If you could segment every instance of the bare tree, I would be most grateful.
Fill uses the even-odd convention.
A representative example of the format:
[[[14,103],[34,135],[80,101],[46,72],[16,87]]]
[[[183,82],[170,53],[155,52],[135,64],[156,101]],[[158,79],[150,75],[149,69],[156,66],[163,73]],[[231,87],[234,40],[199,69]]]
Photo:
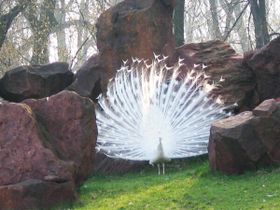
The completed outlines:
[[[251,13],[252,11],[254,25],[255,31],[256,44],[256,48],[260,48],[269,42],[269,36],[267,24],[266,15],[266,1],[264,0],[249,0],[251,8]]]
[[[217,7],[218,8],[217,4],[217,0],[209,0],[211,14],[212,20],[212,35],[213,33],[212,37],[216,37],[214,38],[219,39],[221,40],[222,38],[222,34],[219,27],[220,26],[219,22],[218,13]]]
[[[180,46],[184,44],[184,16],[185,0],[177,0],[173,19],[174,25],[174,29],[176,44],[176,46]]]
[[[73,0],[68,2],[68,4],[66,4],[65,0],[60,0],[58,7],[55,12],[56,19],[58,22],[58,28],[56,34],[57,38],[57,42],[58,58],[61,61],[67,61],[68,59],[68,53],[66,39],[66,33],[63,27],[66,23],[66,19],[67,9],[72,6],[73,2],[74,2]]]
[[[54,12],[55,10],[56,1],[54,0],[44,0],[41,4],[36,2],[33,2],[28,5],[27,12],[25,13],[25,17],[26,17],[30,24],[33,35],[33,52],[32,56],[31,63],[36,64],[48,63],[49,59],[48,45],[49,37],[52,31],[52,28],[56,26],[58,24],[55,18]]]
[[[26,2],[24,1],[22,1],[12,8],[8,13],[4,14],[1,14],[0,12],[0,50],[6,38],[6,35],[12,23],[12,22],[17,15],[21,12],[22,12],[26,5]]]
[[[242,50],[245,52],[251,50],[250,44],[249,44],[250,42],[247,34],[246,27],[244,20],[244,15],[245,11],[244,8],[247,9],[244,7],[242,11],[241,4],[236,0],[235,0],[236,4],[236,5],[233,10],[234,12],[236,23],[236,27],[234,27],[234,29],[238,35],[239,37],[240,42]]]
[[[20,0],[0,0],[0,69],[8,69],[23,64],[38,63],[44,63],[50,61],[65,61],[71,63],[76,70],[90,55],[97,52],[95,32],[95,23],[99,15],[106,9],[121,1],[120,0]],[[273,0],[200,0],[192,1],[178,0],[178,4],[174,17],[174,30],[176,34],[177,47],[185,43],[183,42],[202,42],[214,39],[220,39],[225,41],[232,45],[238,52],[247,51],[257,46],[258,48],[262,46],[272,38],[279,35],[280,29],[280,2]]]

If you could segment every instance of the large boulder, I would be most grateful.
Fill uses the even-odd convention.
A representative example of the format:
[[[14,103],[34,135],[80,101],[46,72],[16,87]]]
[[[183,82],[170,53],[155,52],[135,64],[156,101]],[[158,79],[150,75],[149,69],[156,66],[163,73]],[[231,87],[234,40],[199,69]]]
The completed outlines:
[[[50,209],[55,205],[62,203],[69,202],[67,203],[74,201],[77,197],[76,193],[75,188],[72,182],[67,181],[67,182],[60,183],[38,180],[30,179],[32,180],[27,180],[16,184],[10,185],[0,186],[0,210],[20,210],[43,209]]]
[[[251,111],[244,112],[237,115],[213,123],[210,133],[210,139],[208,148],[210,165],[213,170],[221,171],[227,174],[239,174],[251,169],[256,169],[263,166],[280,163],[280,115],[280,103],[273,99],[270,99],[262,103],[251,112]]]
[[[48,141],[57,154],[62,160],[69,161],[73,161],[75,166],[75,180],[77,184],[81,183],[93,172],[93,164],[95,152],[95,147],[97,135],[97,130],[96,126],[94,104],[90,99],[82,97],[75,93],[70,91],[63,91],[48,98],[44,98],[39,100],[29,99],[24,101],[24,103],[29,105],[44,128],[47,135]]]
[[[76,196],[75,186],[81,184],[93,171],[94,150],[95,146],[97,133],[95,120],[94,105],[90,99],[84,98],[73,92],[67,91],[63,91],[60,93],[51,97],[38,100],[30,99],[18,104],[5,102],[0,104],[0,209],[42,209],[64,201],[72,201]]]
[[[21,182],[28,179],[38,179],[43,180],[49,176],[58,177],[60,180],[65,181],[72,180],[74,167],[71,162],[66,162],[57,157],[52,151],[52,148],[48,141],[44,138],[44,133],[34,114],[29,106],[22,104],[4,103],[0,105],[0,185],[6,185]]]
[[[7,71],[3,77],[0,81],[0,96],[9,101],[18,102],[28,98],[37,98],[35,99],[46,97],[57,93],[65,89],[69,85],[73,82],[73,73],[69,69],[68,63],[61,63],[56,63],[44,65],[21,66],[11,70]]]
[[[233,104],[237,102],[241,110],[247,110],[252,108],[259,102],[255,95],[255,83],[254,76],[250,68],[243,64],[243,56],[237,54],[232,47],[228,44],[218,40],[211,41],[200,43],[193,43],[184,45],[176,49],[168,62],[172,65],[180,59],[182,59],[185,65],[183,71],[188,71],[195,64],[205,65],[206,68],[197,67],[203,70],[209,78],[209,80],[218,84],[220,88],[217,88],[214,93],[220,97],[226,104]]]
[[[171,55],[175,48],[175,41],[172,30],[173,28],[172,17],[175,0],[126,0],[104,12],[99,18],[97,24],[97,46],[99,50],[99,55],[91,57],[80,69],[77,73],[74,83],[68,89],[73,90],[81,95],[89,97],[94,100],[101,92],[105,93],[108,80],[114,76],[117,69],[121,67],[122,63],[126,60],[130,63],[133,56],[135,58],[150,59],[154,57],[153,53],[160,54]],[[97,154],[95,165],[95,172],[108,174],[117,173],[123,173],[140,168],[139,164],[123,160],[114,160],[103,155]]]
[[[256,80],[257,85],[256,86],[256,90],[258,94],[261,101],[271,98],[275,98],[280,97],[280,52],[279,54],[280,48],[280,36],[273,40],[268,44],[262,48],[250,54],[246,60],[247,65],[251,68],[254,73]]]
[[[91,98],[94,101],[101,92],[102,83],[103,82],[104,82],[105,69],[101,67],[100,60],[100,56],[98,55],[93,55],[83,64],[77,72],[75,76],[74,81],[74,82],[66,89],[75,91],[77,93],[82,96]]]
[[[108,80],[114,76],[117,69],[120,67],[124,60],[129,60],[133,57],[145,59],[149,59],[153,58],[153,53],[169,55],[173,52],[175,46],[175,42],[172,30],[173,28],[172,17],[174,4],[174,0],[126,0],[122,2],[104,12],[99,18],[97,24],[97,46],[100,52],[100,63],[105,70],[104,74],[106,79],[104,85],[106,86]]]

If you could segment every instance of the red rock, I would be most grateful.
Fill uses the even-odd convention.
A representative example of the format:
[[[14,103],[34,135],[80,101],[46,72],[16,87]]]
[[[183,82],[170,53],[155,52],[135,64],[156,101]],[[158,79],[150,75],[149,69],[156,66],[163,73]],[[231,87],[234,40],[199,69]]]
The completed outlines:
[[[21,104],[9,103],[8,102],[0,103],[0,209],[48,209],[52,206],[62,202],[68,202],[73,201],[76,197],[75,184],[81,184],[93,171],[94,150],[96,141],[97,132],[96,128],[94,106],[91,100],[80,96],[73,92],[68,91],[64,91],[51,97],[38,100],[30,99]]]
[[[271,116],[272,114],[277,108],[276,100],[274,99],[271,99],[267,100],[263,102],[257,107],[253,110],[253,114],[257,116]]]
[[[279,164],[280,162],[280,114],[280,104],[275,104],[275,100],[269,100],[265,101],[252,112],[245,112],[235,116],[222,120],[213,123],[211,129],[209,144],[208,148],[210,165],[213,170],[221,171],[227,174],[239,174],[251,169],[255,169],[261,166],[265,166],[273,164]]]
[[[185,69],[181,69],[184,71],[189,71],[190,68],[193,68],[193,64],[205,64],[207,67],[203,70],[209,78],[209,80],[218,84],[220,88],[216,89],[213,93],[220,96],[221,99],[227,104],[233,104],[237,102],[241,110],[247,110],[253,108],[258,101],[254,91],[255,85],[254,77],[250,69],[243,64],[243,57],[237,54],[230,45],[221,41],[208,41],[210,42],[198,43],[193,43],[184,45],[176,49],[173,55],[169,60],[170,66],[180,58],[184,59]],[[220,81],[221,77],[224,81],[222,82]]]
[[[94,106],[91,100],[80,96],[74,92],[66,91],[61,92],[48,98],[37,100],[25,100],[24,103],[28,104],[32,109],[45,130],[49,143],[61,159],[67,161],[73,161],[75,166],[75,179],[78,184],[85,180],[93,171],[94,151],[97,135],[97,130],[95,120],[95,113]]]
[[[132,58],[150,59],[154,57],[153,53],[171,55],[175,47],[175,41],[172,30],[173,30],[172,17],[173,9],[175,5],[175,0],[126,0],[110,8],[99,16],[97,24],[97,46],[100,53],[89,58],[77,72],[74,81],[68,89],[75,91],[82,96],[89,97],[94,100],[102,92],[106,92],[106,87],[109,79],[113,78],[115,73],[121,66],[126,59],[130,63]]]
[[[106,86],[101,84],[104,80],[105,75],[105,69],[101,67],[100,60],[100,56],[98,55],[94,55],[89,58],[81,67],[77,72],[75,76],[74,82],[66,89],[71,90],[72,90],[82,96],[91,98],[94,101],[101,92],[101,87],[102,87]]]
[[[106,85],[108,80],[114,76],[116,71],[121,65],[123,60],[129,60],[133,57],[145,59],[149,59],[153,58],[153,53],[169,55],[174,49],[175,45],[175,41],[172,30],[173,29],[172,18],[174,4],[174,0],[126,0],[122,2],[104,12],[99,18],[97,24],[97,45],[100,52],[100,62],[106,71],[105,73],[106,81],[103,85]]]
[[[175,47],[175,41],[172,30],[173,30],[172,15],[175,4],[175,0],[125,0],[104,12],[99,18],[97,24],[97,46],[99,50],[99,57],[92,57],[88,62],[83,69],[79,71],[75,81],[69,89],[77,91],[80,95],[88,95],[92,91],[91,98],[95,99],[100,88],[104,94],[109,79],[114,77],[115,73],[121,66],[126,59],[131,64],[131,58],[150,59],[154,57],[153,53],[160,54],[171,55]],[[127,161],[115,160],[102,156],[99,157],[95,164],[95,171],[108,174],[113,173],[121,173],[132,170],[139,167]],[[94,78],[91,82],[85,78]]]
[[[209,149],[208,147],[210,165],[213,170],[217,170],[222,171],[228,174],[235,174],[242,173],[246,169],[250,169],[254,168],[254,164],[250,160],[247,154],[243,149],[243,144],[249,148],[255,142],[250,142],[250,140],[254,141],[255,135],[252,127],[247,122],[253,118],[251,112],[245,112],[233,117],[232,117],[213,123],[210,133]],[[252,155],[255,160],[260,157],[264,151],[258,151],[258,155],[253,155],[257,152],[251,151]],[[244,131],[246,128],[246,132]],[[254,147],[250,148],[253,149]]]
[[[275,163],[280,163],[280,128],[279,130],[280,124],[280,116],[279,114],[280,110],[278,106],[277,112],[279,112],[271,115],[272,116],[256,117],[255,128],[258,137],[262,142],[266,150],[266,152],[270,159],[270,162]]]
[[[71,202],[75,200],[77,196],[75,190],[75,188],[72,182],[63,182],[61,183],[49,182],[38,180],[30,179],[32,180],[27,180],[16,184],[10,185],[0,186],[0,210],[19,210],[42,209],[50,209],[55,205],[67,202],[67,203]]]
[[[6,185],[20,182],[29,179],[44,179],[45,176],[52,175],[56,176],[65,181],[69,181],[73,180],[73,175],[74,167],[72,163],[61,160],[54,154],[49,143],[45,138],[40,126],[37,122],[33,112],[29,106],[22,104],[4,103],[0,105],[0,185]]]
[[[279,54],[280,48],[280,37],[278,37],[262,48],[254,52],[248,60],[247,63],[250,67],[255,75],[256,79],[256,84],[257,82],[256,88],[261,102],[267,99],[280,97],[280,52]]]
[[[25,99],[30,98],[41,98],[46,97],[52,95],[61,91],[71,84],[73,80],[73,73],[70,71],[67,63],[51,63],[53,64],[41,65],[25,66],[21,66],[6,72],[4,76],[0,81],[0,96],[9,101],[19,102]]]

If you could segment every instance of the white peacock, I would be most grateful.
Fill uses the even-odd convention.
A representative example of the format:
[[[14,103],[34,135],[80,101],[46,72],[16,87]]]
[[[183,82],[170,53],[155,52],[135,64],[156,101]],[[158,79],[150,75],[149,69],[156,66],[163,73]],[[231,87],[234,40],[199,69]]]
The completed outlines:
[[[132,66],[125,65],[118,70],[114,79],[109,82],[107,94],[99,97],[98,106],[96,110],[98,133],[97,146],[97,150],[112,158],[117,158],[141,161],[146,160],[152,165],[157,164],[159,174],[161,173],[160,164],[162,164],[163,174],[165,173],[165,167],[164,163],[175,158],[182,158],[199,155],[207,153],[210,126],[212,122],[218,119],[223,118],[227,115],[224,111],[225,107],[218,98],[212,97],[210,94],[215,85],[210,85],[203,71],[191,70],[184,74],[181,71],[182,62],[181,58],[176,65],[169,67],[166,64],[166,57],[162,56],[156,56],[150,65],[145,60],[133,59]]]

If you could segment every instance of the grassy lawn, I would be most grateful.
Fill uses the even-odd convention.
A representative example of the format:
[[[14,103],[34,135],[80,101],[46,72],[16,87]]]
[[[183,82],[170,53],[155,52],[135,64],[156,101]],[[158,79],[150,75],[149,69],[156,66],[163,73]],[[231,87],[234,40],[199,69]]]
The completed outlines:
[[[80,200],[75,203],[71,206],[56,208],[60,209],[91,210],[104,209],[108,210],[121,209],[145,209],[149,210],[168,209],[220,209],[224,210],[233,209],[280,209],[280,169],[274,169],[260,170],[256,172],[250,172],[241,176],[226,176],[211,172],[208,165],[208,160],[199,159],[186,162],[176,162],[170,163],[167,167],[167,175],[161,176],[157,176],[157,168],[148,167],[139,173],[132,173],[121,176],[95,176],[88,180],[80,189]]]

